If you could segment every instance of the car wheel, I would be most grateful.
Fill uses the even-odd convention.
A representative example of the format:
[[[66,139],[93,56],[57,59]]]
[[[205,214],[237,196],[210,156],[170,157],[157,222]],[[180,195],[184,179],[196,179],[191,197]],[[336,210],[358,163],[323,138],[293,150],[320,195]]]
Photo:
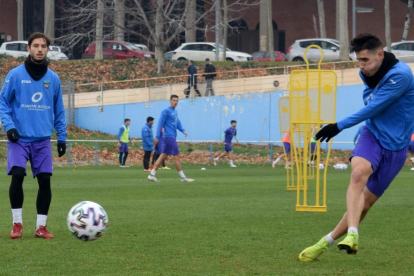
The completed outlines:
[[[297,62],[304,62],[304,59],[300,57],[295,57],[295,59],[294,57],[292,61]]]
[[[188,59],[181,57],[177,59],[180,61],[186,61]]]
[[[235,61],[231,58],[226,58],[226,61],[232,62]]]

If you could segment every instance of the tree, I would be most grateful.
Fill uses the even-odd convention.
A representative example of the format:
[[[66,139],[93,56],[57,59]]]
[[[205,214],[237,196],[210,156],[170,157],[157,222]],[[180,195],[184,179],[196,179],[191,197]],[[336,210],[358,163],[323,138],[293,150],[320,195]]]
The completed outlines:
[[[228,7],[227,0],[222,0],[223,2],[223,22],[224,24],[222,41],[223,39],[223,53],[222,60],[225,61],[226,61],[227,57],[226,56],[227,46],[228,28]]]
[[[17,40],[23,40],[23,0],[17,0],[17,30],[18,36]]]
[[[405,21],[402,38],[401,40],[404,41],[408,40],[407,39],[408,34],[409,30],[411,17],[411,13],[413,8],[413,0],[408,0],[406,16]]]
[[[384,0],[384,4],[385,22],[385,31],[386,41],[387,51],[391,52],[391,32],[390,13],[390,1],[388,0]]]
[[[270,57],[270,61],[274,61],[274,47],[273,28],[273,24],[272,7],[272,3],[273,2],[269,1],[267,3],[267,12],[268,36],[267,41],[268,39],[268,48]]]
[[[55,28],[54,30],[55,22],[55,4],[54,0],[45,0],[44,3],[44,34],[50,38],[51,38],[52,42],[53,43],[55,35],[54,34]]]
[[[115,0],[114,7],[114,20],[116,23],[114,27],[114,40],[123,41],[125,40],[124,32],[122,28],[123,27],[125,26],[125,10],[124,6],[125,4],[124,0]]]
[[[96,42],[95,59],[103,59],[103,51],[102,47],[103,37],[103,30],[104,10],[104,0],[98,0],[97,3],[96,24]]]
[[[349,50],[348,52],[349,46],[348,24],[348,5],[347,0],[339,0],[339,20],[340,50],[340,59],[343,60],[349,60]]]
[[[188,42],[195,42],[196,40],[196,27],[194,23],[195,23],[196,13],[197,12],[196,7],[196,0],[194,0],[189,2],[188,13],[186,17],[186,21],[185,26],[186,26],[185,35],[185,41]]]
[[[326,34],[325,19],[324,4],[324,0],[317,0],[318,11],[319,19],[320,37],[322,38],[326,38]]]

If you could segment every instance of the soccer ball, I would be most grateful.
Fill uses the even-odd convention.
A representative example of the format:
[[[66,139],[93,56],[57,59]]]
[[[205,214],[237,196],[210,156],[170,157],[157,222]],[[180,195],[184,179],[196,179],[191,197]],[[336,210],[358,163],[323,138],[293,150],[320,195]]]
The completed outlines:
[[[103,235],[108,225],[108,217],[103,207],[96,203],[91,201],[82,201],[73,206],[69,212],[67,218],[67,223],[69,231],[77,238],[81,240],[88,241],[95,240]]]

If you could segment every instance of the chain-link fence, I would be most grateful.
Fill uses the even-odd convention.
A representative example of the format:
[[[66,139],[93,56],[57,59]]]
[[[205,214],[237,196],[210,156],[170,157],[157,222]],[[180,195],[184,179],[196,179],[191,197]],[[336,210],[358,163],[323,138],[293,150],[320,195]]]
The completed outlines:
[[[62,93],[65,109],[67,124],[74,125],[75,125],[76,121],[75,120],[75,83],[72,81],[62,81],[61,84],[62,89]]]

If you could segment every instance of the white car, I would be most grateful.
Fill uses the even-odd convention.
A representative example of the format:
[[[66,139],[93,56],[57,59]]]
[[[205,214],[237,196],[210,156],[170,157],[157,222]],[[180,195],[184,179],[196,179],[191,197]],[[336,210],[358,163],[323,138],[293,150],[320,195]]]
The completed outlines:
[[[340,42],[334,39],[315,38],[311,39],[304,39],[296,40],[287,50],[287,54],[286,56],[288,61],[293,61],[304,62],[304,53],[306,48],[311,45],[316,45],[322,48],[324,52],[324,57],[323,61],[330,61],[339,60],[340,52]],[[312,61],[316,61],[320,60],[321,55],[319,49],[310,49],[307,53],[307,58]],[[350,60],[356,60],[356,56],[354,52],[353,54],[349,54]]]
[[[205,61],[208,57],[211,61],[215,61],[215,55],[217,50],[214,43],[196,42],[194,43],[185,43],[183,44],[175,50],[173,52],[172,60],[184,60]],[[233,51],[227,48],[226,53],[226,61],[251,61],[253,57],[249,54],[241,52]],[[223,60],[222,53],[224,49],[222,45],[219,45],[219,60]]]
[[[28,42],[26,41],[15,41],[11,42],[4,42],[0,47],[0,54],[5,54],[16,58],[21,57],[27,57],[28,55],[27,48]],[[46,57],[52,60],[68,60],[67,56],[64,53],[56,51],[51,49],[51,45],[50,48]]]
[[[391,44],[391,51],[398,59],[403,61],[406,62],[414,62],[414,41],[402,41],[400,42],[396,42]],[[386,50],[386,47],[384,47],[384,50]]]
[[[148,47],[146,45],[142,44],[135,44],[133,45],[139,49],[139,50],[144,51],[149,51]]]

